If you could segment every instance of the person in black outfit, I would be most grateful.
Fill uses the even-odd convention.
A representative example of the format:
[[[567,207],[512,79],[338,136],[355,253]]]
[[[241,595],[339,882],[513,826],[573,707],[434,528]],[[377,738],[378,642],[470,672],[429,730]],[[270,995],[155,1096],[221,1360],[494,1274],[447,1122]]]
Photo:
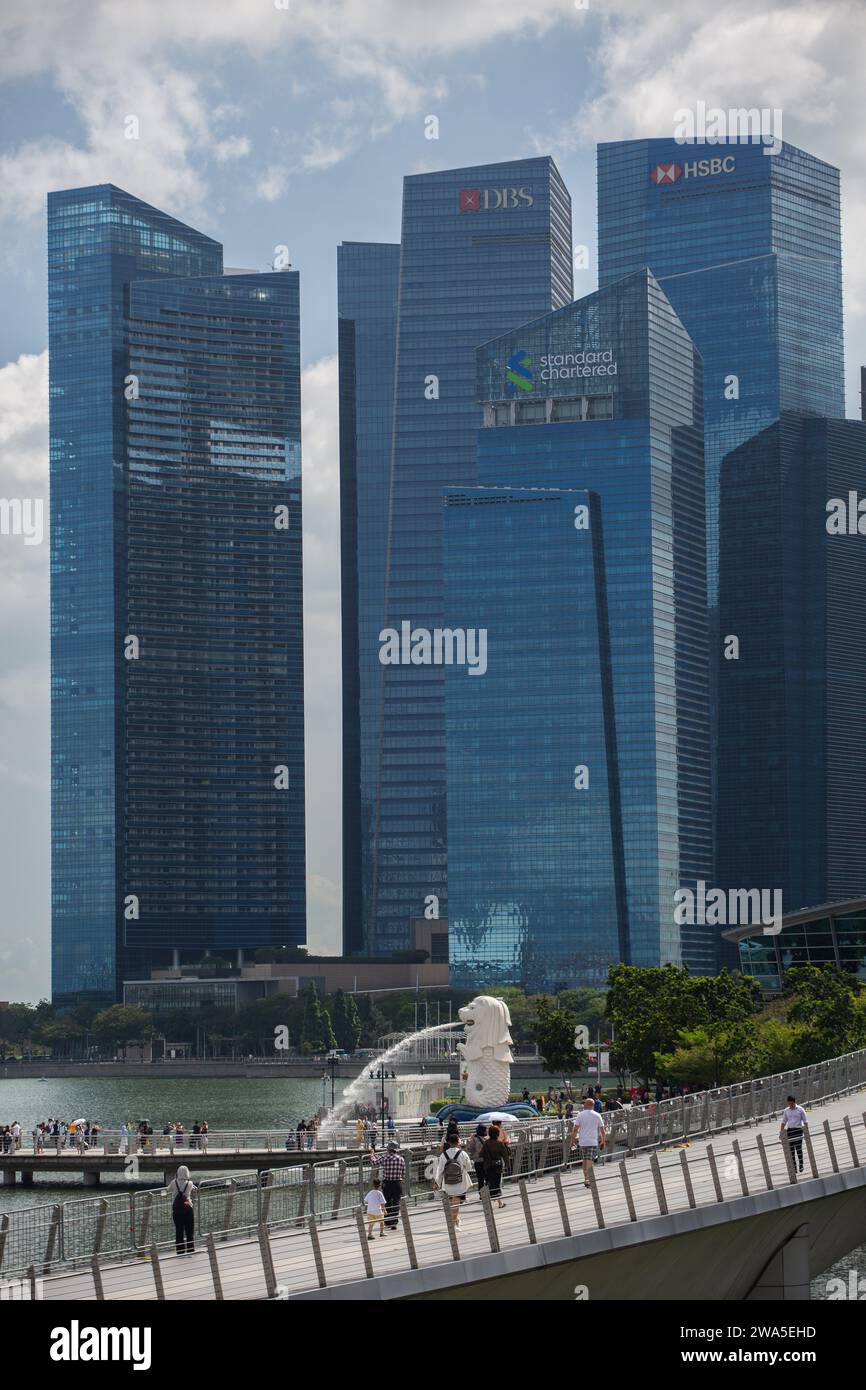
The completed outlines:
[[[194,1212],[192,1202],[196,1189],[191,1181],[188,1166],[182,1165],[178,1170],[168,1189],[172,1204],[172,1216],[175,1228],[176,1244],[176,1252],[178,1256],[187,1253],[194,1253]]]

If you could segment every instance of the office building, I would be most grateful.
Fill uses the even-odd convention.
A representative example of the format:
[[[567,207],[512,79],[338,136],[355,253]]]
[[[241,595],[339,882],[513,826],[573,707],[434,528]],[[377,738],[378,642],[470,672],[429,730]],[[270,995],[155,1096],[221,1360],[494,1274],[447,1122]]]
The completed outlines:
[[[340,248],[339,263],[344,733],[344,949],[381,953],[408,946],[415,921],[447,918],[447,832],[445,796],[444,690],[442,666],[409,661],[384,665],[381,632],[439,627],[443,612],[442,495],[444,487],[475,482],[475,433],[481,417],[475,390],[475,348],[498,333],[570,301],[572,289],[570,200],[554,164],[548,157],[409,176],[405,179],[400,246],[349,243]]]
[[[139,978],[160,965],[303,941],[305,933],[299,307],[298,273],[223,273],[221,245],[110,184],[49,194],[49,335],[51,403],[52,825],[53,996],[57,1003],[119,999],[123,978]]]
[[[598,145],[598,285],[605,286],[644,266],[651,268],[703,358],[709,605],[717,606],[719,471],[723,456],[791,409],[826,416],[844,416],[840,205],[839,170],[784,142],[776,155],[749,141],[678,144],[674,139],[640,139]]]
[[[866,521],[858,510],[859,499],[866,498],[866,423],[860,420],[825,420],[785,412],[781,419],[727,456],[722,465],[720,607],[722,654],[719,686],[718,881],[722,886],[781,890],[784,913],[796,913],[823,903],[866,896],[866,655],[862,635],[866,627]]]
[[[491,341],[478,350],[478,391],[485,421],[478,433],[478,486],[446,491],[446,628],[466,635],[466,652],[484,631],[485,663],[446,666],[449,854],[449,949],[452,983],[467,988],[513,983],[535,990],[605,983],[608,964],[655,965],[684,962],[701,974],[715,969],[717,935],[711,928],[677,926],[674,893],[710,874],[709,748],[701,362],[693,344],[653,275],[645,270]]]

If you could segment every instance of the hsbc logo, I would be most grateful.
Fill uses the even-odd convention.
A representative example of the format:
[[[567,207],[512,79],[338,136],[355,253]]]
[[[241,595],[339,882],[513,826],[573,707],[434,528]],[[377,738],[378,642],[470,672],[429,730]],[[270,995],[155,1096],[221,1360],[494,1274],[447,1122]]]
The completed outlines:
[[[733,172],[735,168],[735,157],[727,156],[722,158],[718,157],[687,162],[682,165],[675,162],[661,163],[650,170],[650,180],[655,185],[668,185],[676,183],[681,177],[686,179]]]
[[[527,208],[533,206],[534,200],[532,193],[527,187],[464,189],[459,191],[459,208],[461,212]]]

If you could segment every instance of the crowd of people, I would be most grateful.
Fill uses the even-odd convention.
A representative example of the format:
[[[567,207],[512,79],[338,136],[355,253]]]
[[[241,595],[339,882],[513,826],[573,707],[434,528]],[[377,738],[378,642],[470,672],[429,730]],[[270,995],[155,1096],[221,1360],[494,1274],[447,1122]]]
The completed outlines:
[[[68,1147],[83,1151],[100,1145],[103,1128],[96,1122],[82,1117],[71,1121],[49,1117],[37,1124],[27,1141],[32,1140],[36,1152],[43,1152],[48,1148]],[[180,1121],[166,1123],[162,1130],[163,1137],[172,1137],[174,1149],[186,1145],[191,1149],[207,1150],[209,1128],[207,1120],[196,1120],[188,1134]],[[147,1120],[137,1122],[123,1121],[118,1125],[120,1152],[129,1152],[131,1139],[137,1140],[139,1148],[146,1149],[153,1142],[154,1129]],[[0,1151],[6,1154],[17,1151],[22,1146],[22,1127],[17,1120],[10,1124],[0,1126]]]

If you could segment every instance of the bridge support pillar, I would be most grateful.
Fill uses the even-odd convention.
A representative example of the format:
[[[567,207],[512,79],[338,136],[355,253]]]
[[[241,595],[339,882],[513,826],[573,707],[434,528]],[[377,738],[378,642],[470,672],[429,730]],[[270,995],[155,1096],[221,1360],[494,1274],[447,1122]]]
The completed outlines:
[[[14,1170],[10,1169],[3,1169],[3,1185],[15,1185],[17,1176]]]
[[[23,1186],[28,1187],[33,1186],[34,1175],[32,1170],[25,1170],[21,1172],[21,1181]]]
[[[97,1187],[100,1182],[100,1173],[98,1169],[88,1169],[84,1169],[83,1177],[84,1187]]]
[[[810,1301],[809,1226],[801,1225],[772,1258],[744,1301]]]

